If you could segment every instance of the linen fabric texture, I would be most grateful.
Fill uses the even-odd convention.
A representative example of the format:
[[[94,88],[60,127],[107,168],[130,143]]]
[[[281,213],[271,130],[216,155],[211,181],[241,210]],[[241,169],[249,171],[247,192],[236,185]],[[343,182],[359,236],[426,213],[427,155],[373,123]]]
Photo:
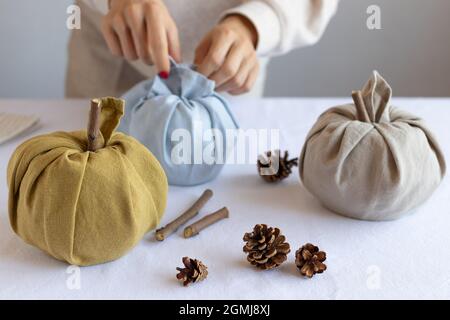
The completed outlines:
[[[390,220],[399,218],[405,215],[428,199],[439,185],[445,174],[446,168],[445,160],[437,141],[422,119],[392,106],[391,102],[392,90],[388,83],[375,71],[370,79],[362,90],[363,106],[351,104],[331,108],[320,116],[317,122],[310,131],[300,155],[299,165],[300,175],[304,185],[325,207],[337,213],[353,218],[368,220]]]
[[[103,147],[94,152],[87,151],[87,131],[67,132],[56,132],[35,137],[21,144],[14,152],[8,166],[7,177],[9,188],[9,215],[12,228],[25,242],[41,249],[57,259],[76,265],[84,266],[98,264],[117,259],[123,255],[138,243],[145,233],[157,226],[165,210],[168,188],[167,179],[162,168],[155,157],[141,144],[133,138],[120,133],[114,132],[123,113],[125,101],[111,98],[106,98],[99,100],[102,106],[100,118],[101,140]]]
[[[119,130],[133,136],[150,149],[160,162],[165,170],[169,183],[173,185],[188,186],[205,183],[217,177],[223,167],[229,153],[234,145],[234,140],[226,138],[238,127],[225,99],[215,92],[215,83],[194,70],[193,66],[185,64],[177,64],[172,61],[171,72],[169,78],[165,80],[158,77],[140,83],[122,97],[128,102],[124,118],[120,125]]]

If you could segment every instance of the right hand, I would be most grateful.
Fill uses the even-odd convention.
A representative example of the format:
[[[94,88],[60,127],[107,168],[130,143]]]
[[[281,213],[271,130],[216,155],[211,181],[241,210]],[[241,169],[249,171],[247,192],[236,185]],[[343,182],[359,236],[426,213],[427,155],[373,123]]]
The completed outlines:
[[[181,56],[178,33],[176,25],[164,4],[161,0],[110,0],[110,10],[107,15],[103,18],[102,25],[102,32],[110,50],[115,55],[120,56],[132,61],[139,59],[148,64],[154,64],[159,75],[164,78],[167,78],[170,72],[170,65],[169,56],[172,56],[179,63],[181,59]]]

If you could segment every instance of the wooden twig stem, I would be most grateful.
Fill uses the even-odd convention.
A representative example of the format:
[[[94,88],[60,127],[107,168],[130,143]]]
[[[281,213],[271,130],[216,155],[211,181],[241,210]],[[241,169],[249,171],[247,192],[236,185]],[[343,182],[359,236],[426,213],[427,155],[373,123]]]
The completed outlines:
[[[92,99],[91,102],[91,106],[89,116],[88,126],[87,133],[88,143],[87,147],[88,151],[94,152],[100,148],[99,134],[100,122],[100,118],[101,104],[98,99]]]
[[[203,192],[203,193],[199,199],[188,209],[182,214],[174,220],[172,221],[164,227],[156,231],[155,236],[158,241],[162,241],[177,230],[179,227],[198,214],[201,209],[208,201],[213,195],[212,190],[208,189]]]
[[[357,116],[359,121],[366,122],[371,122],[370,118],[367,111],[361,91],[354,91],[352,92],[352,96],[357,112]]]
[[[225,207],[215,212],[206,216],[193,224],[189,226],[184,229],[184,236],[185,238],[189,238],[199,234],[200,231],[217,222],[221,220],[229,217],[229,210]]]

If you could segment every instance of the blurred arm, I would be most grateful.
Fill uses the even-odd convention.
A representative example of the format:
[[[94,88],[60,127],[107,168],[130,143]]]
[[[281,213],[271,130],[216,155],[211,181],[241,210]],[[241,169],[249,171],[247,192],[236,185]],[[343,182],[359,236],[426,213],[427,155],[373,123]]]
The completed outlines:
[[[335,14],[339,0],[246,0],[243,4],[237,7],[226,11],[222,17],[232,14],[239,14],[248,18],[254,25],[258,33],[257,53],[261,56],[266,56],[283,54],[293,49],[314,44],[319,41],[332,17]]]

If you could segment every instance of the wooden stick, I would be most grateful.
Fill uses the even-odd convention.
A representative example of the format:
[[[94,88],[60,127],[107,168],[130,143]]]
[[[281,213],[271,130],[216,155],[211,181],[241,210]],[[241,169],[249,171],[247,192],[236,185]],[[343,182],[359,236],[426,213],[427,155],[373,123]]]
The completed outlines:
[[[159,241],[162,241],[177,230],[179,227],[198,214],[201,209],[213,195],[212,190],[208,189],[203,192],[201,196],[193,205],[177,218],[162,228],[157,230],[155,234],[155,238]]]
[[[228,209],[225,207],[216,212],[206,216],[193,224],[189,226],[184,229],[184,236],[185,238],[189,238],[199,234],[199,232],[211,225],[221,220],[229,217],[229,213]]]
[[[362,95],[361,91],[352,91],[352,96],[355,106],[357,110],[357,116],[359,121],[366,122],[372,122],[368,114]]]
[[[88,145],[87,147],[88,151],[94,152],[100,148],[99,134],[100,122],[100,118],[101,104],[98,99],[92,99],[91,102],[91,107],[89,117],[87,135],[88,141]]]

